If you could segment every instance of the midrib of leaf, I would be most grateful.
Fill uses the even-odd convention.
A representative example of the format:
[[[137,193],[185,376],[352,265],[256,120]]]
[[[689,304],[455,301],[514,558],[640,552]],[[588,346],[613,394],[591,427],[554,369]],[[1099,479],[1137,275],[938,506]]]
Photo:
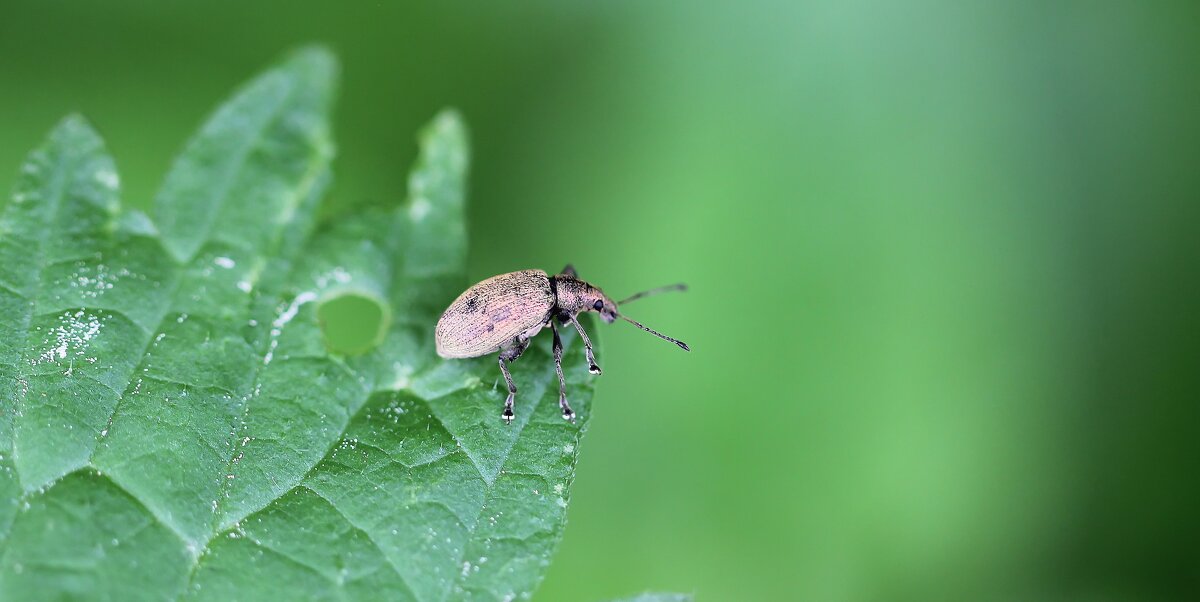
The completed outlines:
[[[313,465],[307,472],[288,482],[282,493],[259,507],[244,510],[235,516],[229,516],[222,511],[215,515],[212,532],[208,541],[203,543],[203,549],[207,551],[208,544],[214,538],[231,530],[241,519],[291,491],[301,488],[311,491],[320,496],[318,492],[302,485],[305,478],[317,467]],[[320,458],[327,457],[339,443],[347,425],[357,417],[362,408],[362,404],[358,403],[359,407],[354,414],[348,415],[345,421],[338,425],[339,436],[331,440],[325,450],[320,454]],[[258,398],[264,371],[269,368],[269,363],[264,360],[258,364],[255,375],[252,398],[245,406],[248,413],[253,401]],[[193,562],[189,568],[188,585],[184,591],[190,591],[192,583],[204,557],[204,551],[196,555]],[[410,593],[414,591],[404,575],[403,565],[389,555],[384,554]],[[339,511],[340,515],[350,524],[363,533],[383,555],[383,550],[373,537],[370,531],[357,524],[344,514]],[[489,476],[471,454],[467,454],[480,477],[490,484],[496,475]],[[380,243],[383,247],[395,250],[397,237],[385,235]],[[318,291],[307,289],[298,294],[311,295],[311,300],[307,302],[315,304],[319,303]],[[282,328],[288,325],[283,323],[278,334],[273,334],[269,343],[267,354],[274,350],[273,342],[279,339],[282,335]],[[239,449],[235,448],[227,465],[227,472],[231,474],[234,463],[233,459],[240,453]],[[361,394],[364,398],[372,394],[377,394],[385,391],[378,388],[372,388],[371,390],[363,389]],[[406,208],[393,213],[396,219],[407,220],[407,213]],[[335,358],[335,363],[349,374],[354,375],[355,371]],[[402,280],[410,277],[400,267],[398,273],[392,277],[396,280]],[[222,499],[226,499],[229,489],[228,480],[223,483],[221,494]],[[514,430],[519,434],[529,416],[523,414],[521,423]],[[420,179],[422,167],[420,164],[414,168],[414,179]],[[442,212],[450,208],[437,207],[429,210]],[[466,449],[455,435],[455,439],[459,446]],[[448,219],[462,219],[451,215]],[[410,203],[414,193],[410,191]],[[444,241],[448,244],[453,244],[454,241]],[[245,425],[243,425],[243,432],[247,432]],[[331,503],[331,507],[337,509],[336,505]],[[437,458],[431,461],[431,463],[441,459]],[[398,303],[404,303],[397,298]],[[290,307],[286,311],[294,310]]]
[[[280,117],[287,102],[296,92],[296,86],[282,82],[276,85],[287,85],[287,92],[278,96],[276,101],[251,130],[253,134],[239,147],[236,156],[217,181],[211,203],[219,210],[227,200],[233,183],[246,167],[245,159],[262,140],[263,133]],[[288,206],[293,206],[311,191],[325,165],[320,156],[315,155],[307,175],[301,183]],[[113,419],[120,411],[133,380],[131,372],[130,377],[108,417],[106,428],[96,435],[96,444],[86,465],[94,464],[97,447],[111,427]],[[159,316],[159,325],[153,330],[154,334],[146,339],[140,354],[143,358],[148,354],[155,336],[163,332],[168,317],[175,313],[175,301],[171,305]],[[169,516],[164,516],[155,506],[147,506],[147,510],[154,514],[160,523],[172,530],[184,541],[192,541]],[[188,257],[171,256],[176,273],[195,258],[195,254],[204,247],[203,243]],[[179,294],[183,280],[176,276],[166,297],[173,299]],[[186,387],[189,383],[182,381],[177,383]],[[211,219],[206,225],[206,230],[211,228]],[[202,546],[208,546],[206,540]]]
[[[268,349],[259,356],[261,360],[255,365],[250,398],[242,405],[243,415],[240,423],[242,427],[233,438],[234,442],[244,436],[246,423],[253,400],[260,394],[261,376],[267,364],[266,356],[274,351],[272,346],[288,324],[282,324],[278,336],[273,331],[268,342]],[[305,176],[287,204],[285,206],[290,208],[289,213],[314,191],[322,173],[327,167],[327,160],[320,160],[320,157],[314,157]],[[218,534],[223,512],[223,505],[229,494],[230,480],[226,479],[222,483],[218,496],[218,511],[214,513],[209,536],[203,543],[203,548],[207,549],[208,543]],[[225,474],[231,474],[235,459],[241,451],[235,444],[226,463]],[[194,574],[195,568],[200,563],[197,555],[195,564],[189,572]]]
[[[219,192],[206,198],[211,207],[212,218],[206,221],[207,233],[179,266],[184,267],[197,259],[198,253],[212,243],[211,226],[227,202],[234,183],[240,180],[248,166],[247,160],[256,149],[260,148],[266,131],[273,128],[292,105],[292,100],[302,93],[313,93],[304,90],[295,77],[285,77],[281,71],[269,73],[258,81],[247,86],[243,94],[255,94],[259,88],[269,84],[276,90],[270,110],[257,112],[256,127],[248,131],[239,145],[234,159],[223,167],[215,187]],[[315,192],[315,188],[328,164],[329,154],[318,140],[308,149],[306,168],[301,176],[290,185],[279,212],[280,216],[291,217],[300,203]],[[207,534],[199,540],[173,518],[168,509],[155,504],[146,504],[147,509],[184,541],[195,557],[205,548],[213,535],[219,513],[214,513]],[[246,248],[253,262],[251,271],[256,279],[262,267],[270,262],[290,224],[288,219],[276,220],[273,214],[267,221],[274,226],[270,240],[263,249]],[[170,317],[186,310],[187,303],[182,296],[184,276],[177,277],[169,297],[173,299],[170,309],[162,316],[155,337],[143,348],[141,366],[150,361],[150,350],[158,336],[166,336]],[[132,380],[126,385],[125,394],[109,418],[109,425],[120,413],[120,405],[135,390]],[[211,126],[204,129],[188,147],[204,149],[206,134],[219,126]],[[217,112],[212,119],[216,121],[238,118],[228,107]],[[223,480],[217,499],[222,499],[228,482]],[[226,393],[238,399],[244,393],[234,390]],[[238,107],[246,102],[240,98],[229,106]],[[235,431],[225,440],[228,446],[237,435]],[[160,195],[159,204],[170,201],[170,197]],[[121,483],[120,472],[113,475],[114,482]],[[260,362],[251,367],[256,375],[261,366]],[[107,434],[107,429],[97,437],[98,443]],[[179,381],[185,392],[190,383]],[[93,452],[92,463],[96,461],[97,446]],[[247,407],[248,400],[243,398],[241,408]],[[296,61],[310,60],[300,55]],[[134,458],[124,458],[124,463],[129,463]],[[187,166],[188,162],[181,160],[179,165]],[[215,320],[220,320],[219,316],[210,316]],[[141,499],[133,490],[131,494]],[[250,299],[246,296],[247,308]],[[328,60],[321,56],[317,60]]]
[[[295,86],[289,86],[289,92],[277,101],[264,119],[252,130],[254,134],[241,146],[236,154],[237,158],[224,172],[223,177],[217,181],[219,193],[213,195],[214,205],[219,209],[226,201],[234,180],[241,174],[245,167],[245,159],[256,145],[262,141],[263,132],[280,116],[288,98],[295,93]],[[314,157],[306,176],[301,182],[287,207],[294,207],[301,199],[310,194],[326,164]],[[158,320],[159,324],[154,330],[154,337],[163,332],[167,317],[176,311],[173,305],[162,312]],[[179,271],[193,259],[198,249],[191,256],[183,257],[171,256],[175,271]],[[166,297],[173,299],[177,296],[181,288],[182,280],[177,277],[173,281]],[[126,397],[123,391],[108,418],[108,426],[111,427],[113,418],[118,412]],[[143,358],[149,353],[152,337],[146,341],[140,354]],[[164,524],[179,532],[168,520]],[[126,392],[132,381],[131,377],[126,383]],[[89,460],[89,464],[94,461],[95,450]],[[97,435],[97,443],[102,439],[104,435]],[[211,222],[206,224],[206,228],[211,228]],[[177,382],[181,385],[189,385],[185,382]]]
[[[310,193],[324,167],[322,163],[314,160],[309,171],[309,176],[305,178],[294,197],[300,199]],[[153,514],[159,522],[170,529],[183,541],[192,542],[191,538],[181,530],[176,523],[152,506],[147,506],[147,510]],[[212,538],[218,534],[218,527],[220,514],[216,513],[213,518],[211,531],[207,539],[201,542],[194,542],[200,545],[199,552],[195,557],[195,562],[192,569],[194,571],[200,556],[207,547]],[[97,435],[97,444],[103,439],[125,399],[125,395],[122,393],[109,417],[107,426],[102,433]],[[155,331],[156,335],[162,332],[168,316],[173,315],[173,310],[165,311],[159,326]],[[181,281],[177,278],[173,287],[168,296],[173,297],[177,294],[180,288]],[[223,500],[227,492],[228,486],[224,480],[219,497]],[[142,353],[143,357],[149,352],[152,338],[147,341]],[[237,453],[236,447],[227,464],[227,471]],[[241,165],[228,176],[231,180],[235,178],[242,165]],[[185,387],[191,384],[185,381],[173,381],[174,383]],[[95,449],[92,455],[87,464],[93,464],[95,456]],[[257,384],[257,374],[261,372],[261,367],[256,367],[256,375],[255,384]],[[264,128],[271,123],[269,119],[262,124]],[[133,497],[138,497],[131,492],[127,492]],[[261,137],[261,129],[256,136]],[[249,148],[244,152],[248,154]],[[126,385],[127,389],[131,382]],[[120,486],[119,482],[113,481]]]

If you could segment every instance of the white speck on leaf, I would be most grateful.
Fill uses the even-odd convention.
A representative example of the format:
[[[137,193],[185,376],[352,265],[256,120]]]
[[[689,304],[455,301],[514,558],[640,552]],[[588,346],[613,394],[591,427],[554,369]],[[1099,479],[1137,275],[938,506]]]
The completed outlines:
[[[307,291],[301,293],[294,298],[288,308],[271,324],[276,328],[281,328],[292,320],[297,314],[301,306],[307,303],[314,301],[317,297],[315,293]]]
[[[43,343],[51,346],[30,362],[34,365],[65,359],[72,352],[78,356],[84,355],[90,342],[101,332],[105,318],[85,313],[83,310],[74,312],[66,311],[58,317],[58,325],[52,329],[49,335]]]
[[[412,366],[397,362],[392,365],[395,372],[395,379],[392,386],[392,390],[399,390],[408,388],[411,384],[411,377],[414,371]]]
[[[117,274],[112,274],[104,264],[92,266],[80,262],[77,266],[77,270],[68,282],[71,288],[79,290],[80,296],[89,299],[96,299],[112,288],[119,279]],[[121,270],[122,275],[129,275],[127,271]]]
[[[339,266],[334,268],[330,271],[324,274],[319,275],[314,279],[318,289],[324,289],[328,287],[331,282],[335,282],[339,284],[345,284],[351,282],[353,278],[352,274],[343,267]]]
[[[270,333],[271,338],[268,350],[264,357],[264,365],[270,364],[274,356],[274,352],[278,346],[278,339],[282,332],[282,328],[296,316],[301,306],[317,299],[317,295],[310,291],[305,291],[296,296],[289,305],[287,309],[275,320],[271,323],[273,327]]]

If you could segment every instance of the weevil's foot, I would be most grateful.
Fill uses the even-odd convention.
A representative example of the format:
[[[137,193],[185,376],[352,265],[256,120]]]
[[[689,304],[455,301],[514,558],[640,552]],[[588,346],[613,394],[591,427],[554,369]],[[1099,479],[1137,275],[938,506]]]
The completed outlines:
[[[502,418],[506,424],[510,424],[515,417],[513,409],[515,396],[511,391],[506,399],[504,408],[502,414]]]
[[[595,364],[591,364],[589,367],[589,373],[596,375],[600,375],[602,372],[601,368]]]
[[[560,404],[563,419],[573,423],[575,419],[575,414],[564,396],[560,396]]]

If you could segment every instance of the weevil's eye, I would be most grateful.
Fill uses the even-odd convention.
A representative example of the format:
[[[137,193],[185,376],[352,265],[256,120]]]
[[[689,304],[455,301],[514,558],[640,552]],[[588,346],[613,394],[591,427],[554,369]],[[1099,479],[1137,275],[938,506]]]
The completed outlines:
[[[594,310],[599,311],[603,309],[603,302],[600,300],[596,300],[593,305]]]

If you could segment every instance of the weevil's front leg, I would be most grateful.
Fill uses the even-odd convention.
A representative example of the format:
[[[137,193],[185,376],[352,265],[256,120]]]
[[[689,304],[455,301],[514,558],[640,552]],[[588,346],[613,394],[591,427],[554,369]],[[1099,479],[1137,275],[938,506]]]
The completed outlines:
[[[593,374],[601,374],[601,368],[596,364],[591,343],[589,338],[575,315],[569,315],[570,320],[580,335],[584,343],[586,357],[589,363],[589,371]]]
[[[525,350],[529,346],[529,341],[517,339],[511,347],[501,350],[499,354],[499,365],[505,380],[507,384],[509,393],[507,397],[502,415],[502,419],[509,425],[514,418],[514,401],[517,390],[507,366],[508,363],[517,359]]]
[[[565,266],[559,274],[573,278],[577,278],[577,274],[576,270],[572,264],[568,263]]]
[[[552,319],[549,323],[553,334],[553,351],[555,367],[560,385],[560,407],[562,411],[563,419],[573,422],[575,415],[568,402],[566,396],[565,378],[562,367],[563,346],[557,328]]]

